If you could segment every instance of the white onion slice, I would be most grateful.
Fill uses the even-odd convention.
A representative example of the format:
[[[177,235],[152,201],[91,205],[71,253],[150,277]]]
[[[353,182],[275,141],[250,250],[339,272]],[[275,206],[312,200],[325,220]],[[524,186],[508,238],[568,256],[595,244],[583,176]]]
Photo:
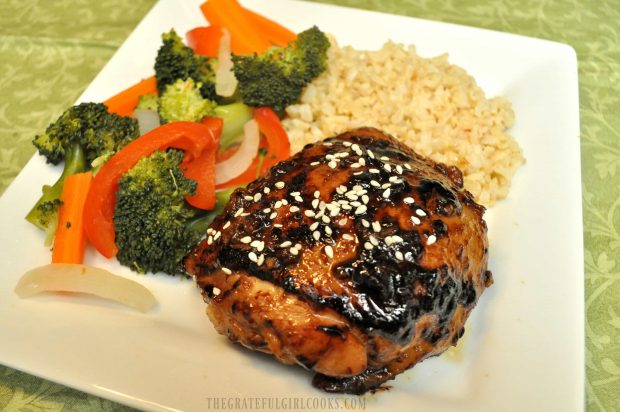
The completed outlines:
[[[233,64],[231,57],[231,44],[230,35],[227,29],[223,29],[218,52],[218,61],[215,76],[215,86],[216,94],[223,97],[229,97],[233,95],[236,89],[238,82],[232,70]]]
[[[103,269],[79,264],[49,264],[29,270],[21,277],[14,291],[21,299],[45,292],[72,292],[90,294],[103,298],[113,300],[136,309],[142,312],[146,312],[156,304],[155,296],[146,288],[137,282],[113,274]]]
[[[224,183],[236,177],[246,171],[252,163],[258,152],[260,136],[258,126],[255,120],[249,120],[244,126],[244,138],[238,150],[233,156],[226,160],[215,165],[215,170],[216,184]]]
[[[140,135],[142,135],[160,126],[160,120],[159,115],[156,111],[144,109],[136,109],[134,112],[134,116],[137,120],[139,125]]]

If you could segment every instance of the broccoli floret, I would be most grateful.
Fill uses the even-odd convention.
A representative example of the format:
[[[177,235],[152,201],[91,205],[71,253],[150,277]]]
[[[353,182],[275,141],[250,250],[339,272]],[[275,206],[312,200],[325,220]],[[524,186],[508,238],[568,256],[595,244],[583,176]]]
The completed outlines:
[[[199,240],[212,220],[221,210],[228,199],[229,193],[218,195],[216,210],[207,212],[195,209],[184,200],[184,196],[194,194],[196,187],[196,181],[184,177],[180,167],[185,152],[175,149],[164,151],[156,151],[148,157],[142,159],[120,179],[114,215],[114,220],[118,250],[117,257],[120,263],[127,266],[140,273],[161,271],[172,275],[183,273],[179,263],[182,259]]]
[[[256,107],[267,106],[280,113],[289,105],[298,100],[304,87],[325,70],[327,62],[327,53],[330,43],[324,33],[315,26],[299,34],[298,38],[285,47],[272,47],[262,54],[232,56],[233,70],[239,83],[238,88],[243,100],[247,105]]]
[[[36,136],[33,140],[33,144],[49,163],[56,164],[63,160],[67,150],[73,142],[82,146],[86,160],[90,163],[96,158],[108,152],[115,152],[140,135],[137,120],[108,113],[106,106],[100,103],[83,103],[67,109],[54,123],[49,125],[44,134]]]
[[[166,86],[165,90],[158,102],[160,119],[164,123],[175,121],[198,121],[204,117],[213,115],[216,104],[214,101],[206,99],[201,96],[200,90],[201,84],[195,83],[192,77],[184,80],[179,79],[172,84]]]
[[[159,50],[156,58],[154,67],[157,81],[157,86],[160,96],[166,90],[166,86],[171,85],[179,79],[185,80],[191,78],[197,83],[201,83],[200,90],[201,94],[205,99],[216,100],[215,85],[215,75],[213,67],[214,61],[205,56],[194,54],[193,50],[185,45],[175,31],[171,30],[170,32],[162,34],[163,43]]]
[[[157,94],[152,93],[148,93],[140,96],[136,108],[137,109],[149,110],[156,111],[158,110],[158,100],[159,98]]]
[[[46,245],[50,245],[56,230],[58,205],[66,177],[72,174],[83,172],[89,168],[91,163],[96,159],[106,158],[120,149],[139,135],[137,120],[108,113],[106,105],[95,103],[82,103],[67,110],[53,123],[49,125],[44,134],[35,137],[32,142],[49,163],[57,164],[64,159],[65,164],[62,174],[56,183],[51,186],[44,186],[42,195],[26,217],[28,221],[46,232]]]

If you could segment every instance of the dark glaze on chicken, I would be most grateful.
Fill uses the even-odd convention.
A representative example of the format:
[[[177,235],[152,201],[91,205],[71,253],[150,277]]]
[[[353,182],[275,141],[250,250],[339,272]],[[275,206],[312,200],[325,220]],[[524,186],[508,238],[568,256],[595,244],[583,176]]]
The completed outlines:
[[[272,168],[268,175],[235,192],[225,210],[213,223],[202,242],[185,260],[187,272],[194,276],[209,306],[207,312],[219,333],[251,349],[273,354],[281,362],[300,365],[316,372],[313,384],[327,391],[360,394],[377,387],[425,358],[442,353],[462,336],[464,323],[484,289],[493,282],[487,268],[487,241],[483,207],[475,203],[470,193],[463,189],[461,173],[454,167],[447,167],[421,157],[389,136],[375,129],[361,128],[307,146],[300,153]]]

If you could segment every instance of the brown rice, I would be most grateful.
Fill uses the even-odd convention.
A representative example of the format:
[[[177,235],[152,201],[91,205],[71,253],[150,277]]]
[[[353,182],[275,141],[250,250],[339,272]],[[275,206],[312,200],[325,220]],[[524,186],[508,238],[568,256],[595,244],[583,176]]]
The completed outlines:
[[[482,205],[490,206],[507,195],[512,177],[524,160],[517,142],[505,132],[514,123],[514,113],[510,103],[502,97],[487,99],[475,80],[460,67],[449,64],[447,55],[427,59],[418,56],[414,47],[387,42],[380,51],[359,51],[349,47],[340,47],[332,40],[327,71],[306,88],[299,103],[286,108],[288,116],[283,123],[289,135],[294,153],[307,144],[358,126],[372,126],[388,132],[410,146],[418,153],[439,162],[457,166],[463,172],[465,186]]]

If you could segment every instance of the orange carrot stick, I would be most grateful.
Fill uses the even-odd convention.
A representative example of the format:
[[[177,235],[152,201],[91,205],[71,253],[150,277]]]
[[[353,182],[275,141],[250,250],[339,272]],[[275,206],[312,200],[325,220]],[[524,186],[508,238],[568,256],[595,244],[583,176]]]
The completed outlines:
[[[250,20],[245,11],[236,0],[208,0],[200,6],[205,17],[211,25],[216,25],[227,29],[231,36],[231,47],[234,54],[244,54],[261,53],[270,47],[270,43],[260,32]]]
[[[284,47],[285,46],[292,41],[296,39],[297,35],[285,27],[274,21],[269,19],[266,17],[251,10],[244,8],[247,17],[252,23],[271,44]]]
[[[79,173],[68,176],[65,181],[61,198],[62,203],[59,209],[59,219],[52,256],[52,263],[82,263],[86,243],[86,239],[83,227],[83,212],[86,199],[92,180],[92,171],[84,173]]]
[[[138,103],[140,96],[151,93],[157,93],[157,86],[155,76],[152,76],[143,80],[123,91],[105,101],[104,104],[107,106],[110,113],[115,113],[122,116],[130,116],[133,112]]]

